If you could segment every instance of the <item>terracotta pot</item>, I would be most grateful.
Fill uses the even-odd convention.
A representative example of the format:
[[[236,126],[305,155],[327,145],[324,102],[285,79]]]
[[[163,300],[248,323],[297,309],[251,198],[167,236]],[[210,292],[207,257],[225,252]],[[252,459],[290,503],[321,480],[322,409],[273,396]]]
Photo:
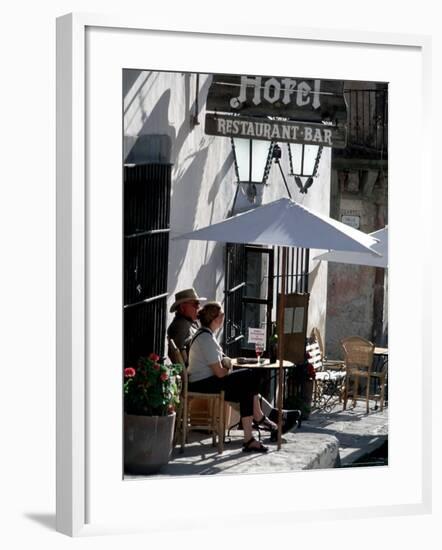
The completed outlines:
[[[124,419],[124,465],[126,473],[141,474],[150,474],[158,472],[162,466],[168,463],[172,452],[176,413],[175,412],[167,416],[142,416],[125,414]]]

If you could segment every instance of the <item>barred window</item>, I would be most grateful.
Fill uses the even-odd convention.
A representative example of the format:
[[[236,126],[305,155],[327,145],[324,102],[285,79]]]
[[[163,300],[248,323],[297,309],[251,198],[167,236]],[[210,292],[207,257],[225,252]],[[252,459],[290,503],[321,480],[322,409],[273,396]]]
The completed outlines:
[[[281,292],[282,280],[282,256],[280,247],[265,247],[230,243],[226,245],[225,300],[224,348],[229,356],[254,355],[254,346],[247,343],[247,327],[259,327],[266,328],[267,340],[267,350],[269,346],[269,339],[271,335],[271,321],[276,318],[277,295]],[[296,248],[290,247],[288,251],[286,261],[286,293],[308,293],[309,249]]]
[[[170,220],[171,164],[137,164],[124,167],[124,310],[124,366],[136,361],[141,356],[154,352],[161,356],[164,356],[164,343],[167,297],[167,274]]]

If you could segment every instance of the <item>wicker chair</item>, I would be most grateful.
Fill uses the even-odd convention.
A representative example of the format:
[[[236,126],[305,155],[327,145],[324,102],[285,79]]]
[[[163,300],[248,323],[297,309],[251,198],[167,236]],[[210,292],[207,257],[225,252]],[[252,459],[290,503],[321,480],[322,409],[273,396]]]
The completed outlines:
[[[353,336],[342,340],[341,343],[344,350],[346,369],[347,373],[344,387],[343,406],[344,410],[346,409],[349,396],[351,395],[355,406],[358,398],[365,397],[366,403],[366,412],[369,413],[369,403],[370,399],[380,399],[380,407],[383,411],[385,384],[385,373],[373,371],[373,359],[375,347],[373,343],[361,337]],[[370,389],[372,378],[377,378],[381,387],[380,395],[370,393]],[[364,379],[366,384],[365,396],[359,394],[359,380]]]
[[[180,453],[184,452],[184,448],[187,441],[188,433],[192,430],[208,430],[212,435],[212,442],[215,447],[218,438],[218,452],[222,453],[224,449],[225,423],[225,411],[224,390],[216,394],[193,392],[188,390],[188,379],[187,370],[181,353],[173,339],[168,339],[168,354],[173,363],[179,363],[184,366],[182,374],[182,381],[181,402],[177,417],[177,426],[176,437],[179,433],[180,441]],[[207,400],[208,409],[198,410],[190,414],[190,409],[189,405],[192,399]]]

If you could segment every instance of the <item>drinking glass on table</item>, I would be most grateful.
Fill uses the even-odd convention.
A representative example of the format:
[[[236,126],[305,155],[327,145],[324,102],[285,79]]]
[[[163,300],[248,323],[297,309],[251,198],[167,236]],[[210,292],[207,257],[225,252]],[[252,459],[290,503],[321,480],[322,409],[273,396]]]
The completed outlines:
[[[255,352],[258,359],[258,363],[260,363],[261,359],[260,358],[263,353],[264,349],[264,344],[262,343],[255,343]]]

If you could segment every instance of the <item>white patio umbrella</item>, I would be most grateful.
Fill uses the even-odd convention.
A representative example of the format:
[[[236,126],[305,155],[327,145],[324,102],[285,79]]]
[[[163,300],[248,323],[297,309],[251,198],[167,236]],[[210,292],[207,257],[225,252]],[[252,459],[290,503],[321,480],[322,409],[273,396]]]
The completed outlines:
[[[222,221],[194,231],[177,236],[176,239],[183,239],[217,241],[237,243],[285,246],[331,250],[336,250],[368,253],[375,257],[380,255],[371,248],[377,243],[377,239],[329,217],[315,212],[299,204],[288,198],[283,198],[239,214]]]
[[[278,313],[279,341],[278,428],[278,450],[281,445],[282,423],[283,369],[283,334],[285,299],[285,273],[287,246],[297,247],[346,251],[367,253],[377,257],[378,253],[371,249],[378,241],[373,237],[323,215],[314,212],[288,198],[283,198],[236,215],[218,223],[174,237],[177,239],[202,240],[238,243],[282,246],[282,283],[280,305]]]
[[[327,261],[379,267],[384,268],[388,268],[388,226],[376,231],[368,234],[379,241],[372,247],[380,256],[376,256],[371,253],[361,252],[332,251],[315,256],[314,260],[323,260]]]

